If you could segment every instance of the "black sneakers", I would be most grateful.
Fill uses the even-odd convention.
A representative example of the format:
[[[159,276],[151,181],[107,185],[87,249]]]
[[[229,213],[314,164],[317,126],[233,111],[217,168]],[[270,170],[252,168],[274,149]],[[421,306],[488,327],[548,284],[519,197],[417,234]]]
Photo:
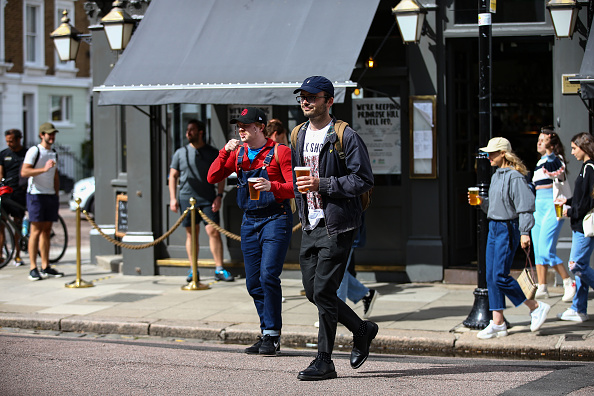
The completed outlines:
[[[64,273],[59,272],[55,270],[55,269],[48,265],[48,267],[40,271],[40,274],[42,278],[53,277],[59,278],[64,276]]]
[[[37,281],[42,279],[42,278],[37,268],[35,268],[31,270],[28,278],[32,281]]]
[[[372,309],[376,299],[379,295],[380,294],[373,289],[370,289],[368,293],[365,297],[362,298],[363,308],[363,318],[367,319],[370,315]]]
[[[267,334],[262,337],[262,341],[261,345],[259,349],[259,355],[265,355],[272,356],[276,355],[276,352],[280,350],[280,336],[271,336]]]
[[[271,336],[267,334],[263,336],[258,336],[258,341],[254,344],[244,350],[246,354],[258,354],[272,356],[276,355],[276,351],[280,351],[280,336]]]

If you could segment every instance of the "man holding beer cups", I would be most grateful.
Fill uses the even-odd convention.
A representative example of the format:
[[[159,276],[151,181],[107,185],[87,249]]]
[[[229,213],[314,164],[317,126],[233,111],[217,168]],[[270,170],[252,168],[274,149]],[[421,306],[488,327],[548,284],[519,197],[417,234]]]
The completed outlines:
[[[363,320],[343,301],[338,298],[337,291],[344,274],[349,253],[356,233],[362,222],[362,208],[360,195],[373,188],[374,178],[366,146],[357,133],[348,126],[344,131],[341,144],[345,157],[341,158],[335,145],[338,139],[335,129],[336,119],[329,114],[334,98],[334,87],[326,77],[314,76],[306,79],[298,90],[294,92],[304,114],[309,120],[298,129],[293,154],[293,162],[295,173],[295,191],[297,207],[303,230],[300,252],[300,263],[306,296],[319,310],[318,354],[308,367],[297,375],[300,380],[324,380],[338,377],[331,357],[335,339],[338,320],[353,333],[353,348],[350,359],[351,368],[358,369],[368,357],[370,345],[379,330],[375,323]]]
[[[292,215],[289,200],[294,197],[290,148],[265,137],[266,115],[260,108],[246,107],[239,116],[230,120],[230,124],[236,124],[240,140],[234,139],[229,140],[210,167],[207,178],[210,183],[217,183],[228,177],[231,173],[236,172],[238,182],[237,203],[244,212],[241,228],[241,247],[244,258],[246,277],[246,288],[253,299],[259,317],[262,335],[256,343],[244,351],[249,354],[275,355],[280,348],[282,294],[280,276],[292,233]]]

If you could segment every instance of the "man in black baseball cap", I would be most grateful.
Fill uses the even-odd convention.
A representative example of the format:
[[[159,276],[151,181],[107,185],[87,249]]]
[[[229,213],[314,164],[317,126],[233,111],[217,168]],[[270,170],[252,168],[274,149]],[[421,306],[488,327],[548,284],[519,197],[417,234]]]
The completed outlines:
[[[265,113],[261,109],[254,107],[245,107],[239,116],[230,120],[230,124],[234,124],[238,123],[249,124],[256,122],[266,125],[267,123],[267,118]]]

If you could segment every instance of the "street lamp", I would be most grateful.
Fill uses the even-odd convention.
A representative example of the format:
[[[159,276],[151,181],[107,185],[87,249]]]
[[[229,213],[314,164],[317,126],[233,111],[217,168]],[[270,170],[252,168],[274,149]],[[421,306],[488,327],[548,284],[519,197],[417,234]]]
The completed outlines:
[[[60,26],[49,35],[54,41],[55,48],[61,61],[68,61],[75,60],[78,52],[81,39],[81,35],[76,28],[69,23],[70,21],[67,10],[64,10]]]
[[[135,20],[121,7],[123,3],[121,0],[117,0],[113,2],[111,11],[106,16],[101,19],[101,23],[104,28],[110,47],[113,51],[120,50],[124,50],[130,40],[135,23]]]
[[[427,11],[425,8],[417,4],[416,0],[401,0],[399,4],[391,10],[395,16],[404,44],[412,43],[416,43],[420,41],[423,25]]]
[[[580,7],[575,0],[550,0],[546,6],[550,13],[551,19],[555,30],[556,38],[572,38]]]

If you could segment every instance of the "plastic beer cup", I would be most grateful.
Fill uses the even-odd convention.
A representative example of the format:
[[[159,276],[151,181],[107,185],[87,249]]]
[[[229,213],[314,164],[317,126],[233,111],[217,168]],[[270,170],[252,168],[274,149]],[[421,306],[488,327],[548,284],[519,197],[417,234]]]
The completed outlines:
[[[479,187],[469,187],[468,190],[469,197],[469,201],[470,205],[477,206],[475,205],[480,205],[479,191]]]
[[[563,215],[563,204],[561,203],[556,202],[554,203],[555,207],[556,216],[559,220]]]
[[[248,178],[249,191],[250,195],[250,200],[259,200],[260,192],[260,191],[254,188],[254,185],[258,182],[258,178]]]
[[[294,168],[296,176],[296,177],[309,176],[310,176],[310,169],[309,165],[304,167],[296,167]],[[305,187],[297,189],[299,192],[304,193],[310,190],[308,189],[310,188]]]

